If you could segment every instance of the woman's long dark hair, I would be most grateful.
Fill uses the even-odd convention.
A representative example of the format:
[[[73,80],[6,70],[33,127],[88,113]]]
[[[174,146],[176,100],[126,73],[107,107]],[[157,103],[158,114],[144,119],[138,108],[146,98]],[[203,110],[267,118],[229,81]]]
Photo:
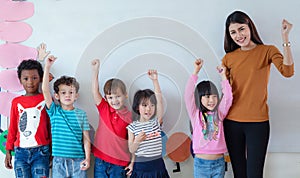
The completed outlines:
[[[204,117],[205,121],[206,122],[207,122],[207,118],[205,114],[210,111],[201,103],[201,98],[206,95],[217,95],[219,101],[219,94],[216,86],[210,81],[200,81],[202,82],[198,83],[195,89],[194,93],[196,106],[198,107],[201,112],[203,117]],[[218,103],[217,105],[212,112],[215,112],[218,108]],[[218,114],[217,115],[218,117]]]
[[[155,93],[150,89],[146,89],[142,90],[139,90],[135,93],[132,106],[132,113],[133,121],[139,120],[140,114],[139,109],[139,105],[142,103],[148,101],[146,100],[150,100],[150,102],[156,106],[157,102],[155,95]],[[156,111],[155,112],[156,114]]]
[[[234,51],[236,49],[240,48],[240,46],[236,44],[233,40],[230,35],[229,28],[230,24],[237,23],[242,24],[246,24],[249,26],[251,35],[251,41],[252,41],[257,44],[263,44],[262,40],[260,38],[255,26],[253,22],[247,14],[241,11],[235,11],[229,15],[226,20],[225,27],[225,28],[224,49],[226,53]]]

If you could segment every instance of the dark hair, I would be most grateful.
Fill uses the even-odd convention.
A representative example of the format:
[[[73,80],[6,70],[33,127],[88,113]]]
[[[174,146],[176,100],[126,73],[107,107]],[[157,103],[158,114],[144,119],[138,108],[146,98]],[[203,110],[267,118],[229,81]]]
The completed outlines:
[[[124,94],[128,93],[126,91],[126,87],[123,81],[119,79],[115,78],[113,78],[109,80],[105,83],[103,90],[105,95],[109,95],[115,92],[119,88],[123,93]]]
[[[157,102],[155,95],[155,93],[150,89],[146,89],[142,90],[139,90],[135,93],[132,106],[132,113],[133,119],[134,121],[139,119],[140,114],[139,109],[139,105],[144,102],[148,100],[150,100],[150,102],[156,106]]]
[[[224,49],[226,53],[234,51],[234,50],[239,48],[240,46],[237,45],[233,40],[230,35],[229,28],[230,24],[235,23],[243,24],[247,24],[250,30],[251,35],[251,39],[254,43],[259,44],[263,44],[262,40],[260,38],[255,26],[253,22],[247,14],[241,11],[235,11],[229,15],[226,20],[225,27],[225,28]]]
[[[207,122],[207,120],[205,114],[206,113],[209,111],[201,102],[201,98],[206,95],[217,95],[219,101],[219,94],[216,86],[210,81],[200,81],[202,82],[198,83],[196,87],[194,92],[195,100],[196,105],[202,113],[203,116],[206,122]],[[212,112],[215,112],[217,110],[218,106],[219,105],[217,105]]]
[[[38,72],[40,78],[42,81],[43,75],[43,69],[41,63],[37,61],[32,59],[27,59],[29,60],[23,60],[19,65],[17,68],[17,72],[19,80],[21,78],[21,74],[23,70],[32,70],[36,69]]]
[[[74,77],[64,76],[62,76],[54,82],[54,89],[55,93],[58,93],[59,91],[59,86],[63,84],[69,86],[74,86],[76,90],[76,93],[78,93],[79,89],[79,84]]]

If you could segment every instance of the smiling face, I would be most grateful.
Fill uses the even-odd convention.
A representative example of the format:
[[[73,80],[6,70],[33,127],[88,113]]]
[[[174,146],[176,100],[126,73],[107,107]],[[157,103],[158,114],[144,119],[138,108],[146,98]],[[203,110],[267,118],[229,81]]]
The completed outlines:
[[[38,94],[39,92],[39,85],[41,81],[41,79],[40,77],[37,69],[33,69],[31,70],[22,70],[20,78],[20,82],[23,86],[23,87],[26,92],[25,96],[26,95],[29,96]]]
[[[210,111],[213,111],[217,105],[218,103],[218,96],[213,94],[211,95],[205,95],[201,97],[201,102],[204,107]]]
[[[148,121],[154,116],[156,107],[155,104],[151,103],[150,99],[143,99],[138,106],[139,113],[140,115],[140,119],[138,119],[142,122]]]
[[[106,94],[105,96],[107,101],[110,106],[116,110],[118,110],[124,108],[126,98],[126,94],[124,94],[120,88],[116,88],[115,91],[110,94]]]
[[[228,28],[231,37],[234,42],[241,47],[242,50],[247,50],[252,49],[255,45],[255,43],[251,41],[251,32],[249,26],[246,24],[235,23],[231,23],[229,26],[229,30]]]
[[[59,90],[58,93],[55,93],[55,97],[60,103],[63,109],[67,110],[71,110],[75,108],[74,107],[73,105],[75,101],[78,97],[78,92],[77,94],[76,89],[73,85],[69,85],[61,84],[58,86]]]

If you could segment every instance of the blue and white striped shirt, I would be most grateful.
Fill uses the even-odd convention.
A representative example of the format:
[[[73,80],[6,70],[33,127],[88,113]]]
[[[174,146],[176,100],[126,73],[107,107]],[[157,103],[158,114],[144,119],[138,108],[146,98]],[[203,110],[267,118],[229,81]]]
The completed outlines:
[[[52,141],[52,155],[61,157],[70,158],[84,158],[85,156],[83,146],[83,131],[89,130],[89,125],[86,113],[82,110],[76,108],[72,110],[63,110],[60,105],[56,105],[53,101],[49,109],[47,108],[46,110],[50,118],[51,125]]]

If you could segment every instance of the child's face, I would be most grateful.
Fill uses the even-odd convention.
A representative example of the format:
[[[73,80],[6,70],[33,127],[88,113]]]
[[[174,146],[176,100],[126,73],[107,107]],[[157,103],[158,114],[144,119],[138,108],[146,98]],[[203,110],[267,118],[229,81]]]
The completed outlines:
[[[59,90],[58,93],[55,93],[55,98],[60,101],[60,103],[64,109],[72,109],[75,101],[78,97],[78,92],[77,94],[76,89],[73,85],[69,86],[64,84],[62,84],[58,86]]]
[[[201,101],[202,105],[208,109],[208,110],[213,111],[217,105],[218,103],[218,96],[216,95],[211,94],[213,95],[205,95],[201,97]]]
[[[151,119],[155,113],[155,104],[151,103],[150,99],[147,99],[143,101],[139,104],[138,108],[139,106],[140,117],[140,121],[147,121]]]
[[[122,91],[120,88],[117,88],[114,92],[110,94],[106,94],[106,96],[105,96],[109,105],[116,110],[122,109],[123,108],[125,104],[126,96]]]
[[[37,69],[34,69],[30,70],[23,70],[21,73],[20,79],[20,83],[22,84],[25,91],[26,91],[26,95],[31,96],[29,95],[34,95],[38,93],[39,93],[39,85],[41,81],[41,79],[38,73],[38,71]]]

